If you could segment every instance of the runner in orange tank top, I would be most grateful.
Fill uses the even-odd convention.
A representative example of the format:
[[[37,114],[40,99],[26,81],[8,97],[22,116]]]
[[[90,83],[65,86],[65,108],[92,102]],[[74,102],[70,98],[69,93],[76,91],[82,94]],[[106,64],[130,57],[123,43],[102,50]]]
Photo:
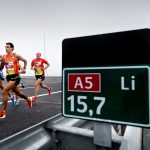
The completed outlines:
[[[35,102],[36,102],[39,89],[39,86],[42,86],[40,87],[48,90],[48,94],[50,95],[52,88],[47,86],[47,85],[44,84],[45,75],[45,71],[50,65],[47,60],[46,60],[42,58],[41,57],[41,53],[39,52],[36,53],[36,58],[32,60],[31,65],[31,70],[34,70],[35,72],[36,81],[35,84],[35,97],[33,97],[32,101]],[[44,65],[44,64],[46,64],[45,68]]]
[[[16,85],[18,85],[20,81],[19,70],[18,64],[18,60],[22,61],[24,64],[23,70],[24,69],[25,71],[27,64],[27,60],[22,57],[22,56],[15,53],[13,53],[14,47],[15,46],[11,43],[6,43],[6,47],[5,45],[6,51],[6,55],[4,55],[2,60],[6,69],[6,78],[8,83],[5,86],[2,93],[3,97],[2,109],[0,113],[0,119],[3,118],[5,118],[6,114],[6,109],[8,101],[8,94],[10,90],[12,90],[19,96],[23,98],[27,101],[29,109],[30,108],[32,107],[32,100],[28,97],[22,92],[20,90],[18,86]]]

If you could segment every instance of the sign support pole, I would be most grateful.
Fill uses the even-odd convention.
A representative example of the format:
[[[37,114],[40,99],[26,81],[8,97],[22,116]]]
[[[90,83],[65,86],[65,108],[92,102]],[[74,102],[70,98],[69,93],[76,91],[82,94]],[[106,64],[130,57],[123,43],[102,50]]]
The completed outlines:
[[[99,146],[107,147],[111,148],[112,144],[112,137],[111,128],[111,124],[106,123],[94,122],[94,144],[98,145]]]

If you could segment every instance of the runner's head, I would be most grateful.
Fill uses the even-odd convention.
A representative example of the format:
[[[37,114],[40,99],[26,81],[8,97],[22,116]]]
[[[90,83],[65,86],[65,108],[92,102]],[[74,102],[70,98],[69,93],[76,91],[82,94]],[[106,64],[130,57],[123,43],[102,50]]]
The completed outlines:
[[[41,53],[39,52],[36,53],[36,58],[40,58],[41,57]]]
[[[6,49],[6,53],[8,53],[9,54],[10,52],[11,54],[14,49],[14,45],[12,43],[8,42],[8,44],[7,42],[5,47]]]

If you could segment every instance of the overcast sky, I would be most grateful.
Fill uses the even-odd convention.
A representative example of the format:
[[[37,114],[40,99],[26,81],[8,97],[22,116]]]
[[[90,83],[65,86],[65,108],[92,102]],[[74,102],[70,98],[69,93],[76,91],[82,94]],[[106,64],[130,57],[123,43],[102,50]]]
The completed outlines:
[[[52,66],[47,70],[49,76],[61,76],[62,70],[61,72],[62,66],[61,62],[62,60],[62,40],[66,38],[106,33],[122,31],[136,29],[146,28],[150,28],[150,1],[146,0],[81,0],[0,0],[0,53],[5,54],[5,42],[12,42],[15,46],[15,52],[22,55],[28,60],[27,75],[34,75],[30,68],[31,59],[35,58],[35,54],[38,50],[42,53],[42,57],[47,59]],[[44,51],[44,32],[45,34],[45,54]]]

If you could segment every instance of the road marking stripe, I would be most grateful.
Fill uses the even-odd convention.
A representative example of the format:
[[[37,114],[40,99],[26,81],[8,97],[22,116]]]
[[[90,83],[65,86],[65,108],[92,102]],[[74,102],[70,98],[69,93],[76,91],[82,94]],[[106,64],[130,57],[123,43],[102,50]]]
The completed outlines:
[[[61,105],[61,102],[56,102],[48,101],[50,102],[37,100],[36,103],[40,103],[51,104]]]
[[[52,92],[51,95],[63,92],[61,91],[55,91],[57,92]],[[37,96],[37,97],[41,97],[47,95],[48,95],[48,93],[46,94],[42,94]],[[31,97],[33,97],[32,95]]]
[[[36,87],[28,87],[24,88],[19,88],[21,89],[25,89],[34,88]]]
[[[55,91],[57,92],[52,92],[51,95],[63,92],[61,91]],[[48,95],[49,94],[42,94],[40,95],[36,96],[39,97],[40,97]],[[10,103],[12,101],[10,100],[7,102]],[[23,99],[18,99],[21,100],[25,100]],[[0,102],[1,105],[3,103],[1,102]],[[34,96],[29,96],[32,97]]]

